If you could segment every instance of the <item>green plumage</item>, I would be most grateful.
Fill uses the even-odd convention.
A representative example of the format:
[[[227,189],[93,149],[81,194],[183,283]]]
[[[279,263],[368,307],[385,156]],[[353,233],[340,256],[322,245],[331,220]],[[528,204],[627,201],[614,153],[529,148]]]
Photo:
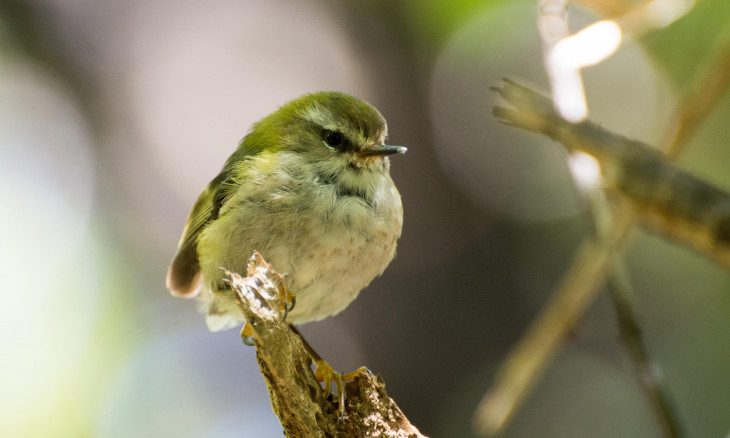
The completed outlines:
[[[228,314],[234,322],[240,317],[233,298],[221,292],[224,287],[221,267],[241,273],[250,254],[256,249],[276,268],[288,273],[288,285],[301,289],[303,295],[292,316],[294,322],[321,318],[344,308],[373,277],[380,274],[393,257],[402,222],[400,198],[390,178],[388,155],[404,152],[406,148],[383,145],[388,130],[381,114],[368,103],[343,93],[321,92],[303,96],[286,104],[254,125],[217,175],[198,198],[189,216],[175,256],[168,271],[167,285],[173,295],[193,298],[203,289],[202,299],[209,315]],[[330,292],[333,304],[324,304]],[[359,253],[371,260],[358,260]],[[357,274],[349,273],[350,269],[361,269]],[[229,320],[223,324],[223,328],[234,324]],[[331,288],[343,289],[339,294]]]

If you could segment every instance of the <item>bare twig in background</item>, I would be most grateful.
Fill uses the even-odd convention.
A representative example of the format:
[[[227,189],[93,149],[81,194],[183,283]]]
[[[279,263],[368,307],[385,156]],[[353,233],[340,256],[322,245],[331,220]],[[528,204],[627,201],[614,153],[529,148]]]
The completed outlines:
[[[635,210],[639,220],[650,229],[660,232],[671,239],[684,244],[709,257],[725,267],[730,268],[730,194],[674,166],[664,154],[644,143],[619,136],[589,121],[573,124],[565,121],[555,113],[549,99],[510,81],[506,81],[504,87],[496,90],[515,108],[495,107],[494,114],[506,124],[548,136],[564,145],[570,150],[580,150],[597,158],[602,167],[608,191],[625,201]]]
[[[623,341],[633,365],[639,382],[665,436],[669,438],[682,438],[687,436],[686,428],[663,374],[661,367],[651,359],[648,349],[645,343],[632,296],[633,289],[625,261],[620,248],[614,246],[614,250],[608,262],[609,266],[606,275],[607,284],[617,317],[617,323]],[[614,224],[614,209],[607,199],[604,193],[596,188],[590,187],[583,191],[588,205],[587,211],[592,225],[594,238],[610,245]],[[631,211],[620,203],[615,205],[621,211]]]
[[[698,128],[702,122],[723,96],[730,84],[730,40],[725,46],[723,51],[702,76],[702,80],[696,82],[698,86],[684,97],[677,106],[675,111],[668,125],[670,129],[660,145],[662,150],[666,151],[667,155],[673,157],[679,154],[691,136]]]
[[[615,255],[612,259],[608,279],[610,293],[616,312],[621,335],[633,364],[642,387],[649,400],[650,405],[654,411],[659,423],[667,437],[678,438],[688,436],[679,411],[664,378],[660,367],[650,358],[637,317],[634,305],[631,298],[631,286],[625,264],[619,256]]]
[[[567,20],[567,12],[568,0],[538,0],[539,13],[538,20],[538,27],[541,38],[543,42],[543,49],[548,52],[561,40],[567,36],[569,32]]]
[[[597,294],[601,286],[612,255],[617,247],[623,242],[633,218],[627,215],[614,230],[615,234],[603,241],[591,240],[584,242],[574,257],[570,268],[560,280],[554,292],[540,314],[527,330],[518,344],[514,347],[501,367],[493,387],[485,396],[478,407],[474,419],[474,427],[477,432],[484,435],[492,435],[501,431],[524,400],[552,360],[566,335],[573,329]]]
[[[346,391],[344,417],[340,417],[337,406],[329,399],[329,389],[322,390],[311,369],[312,361],[300,336],[282,319],[279,287],[282,277],[267,264],[257,252],[249,262],[246,279],[234,273],[227,273],[231,285],[240,297],[239,305],[245,317],[252,325],[257,361],[268,388],[273,410],[280,420],[287,437],[381,437],[416,438],[424,436],[408,420],[392,399],[388,396],[382,379],[369,373],[359,374],[344,387]]]
[[[571,124],[555,113],[551,100],[508,80],[503,88],[495,89],[515,108],[495,107],[494,114],[506,124],[542,134],[562,143],[569,149],[585,151],[600,160],[610,191],[623,201],[617,205],[617,218],[607,237],[598,242],[584,243],[544,311],[506,360],[492,390],[485,396],[475,414],[475,428],[485,435],[499,432],[539,378],[567,333],[577,322],[603,282],[614,254],[637,220],[705,254],[726,267],[730,267],[730,195],[723,191],[673,166],[663,154],[645,144],[616,135],[591,122]],[[682,437],[679,422],[670,418],[664,421],[665,430],[675,430]],[[652,390],[659,395],[658,405],[671,410],[670,404],[661,399],[666,392],[660,388]],[[563,321],[558,321],[557,315],[562,315]]]

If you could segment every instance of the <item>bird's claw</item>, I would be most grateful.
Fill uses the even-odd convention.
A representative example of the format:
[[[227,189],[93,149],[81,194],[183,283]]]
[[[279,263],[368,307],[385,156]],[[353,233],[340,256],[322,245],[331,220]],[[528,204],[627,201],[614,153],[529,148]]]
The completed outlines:
[[[334,383],[337,392],[338,400],[338,406],[339,418],[343,420],[345,413],[345,401],[344,382],[350,381],[359,375],[370,372],[366,367],[362,367],[352,372],[345,374],[337,373],[327,362],[322,359],[314,359],[315,368],[314,373],[316,380],[324,385],[324,392],[323,393],[325,397],[330,394],[331,388],[331,384]]]
[[[246,322],[244,326],[241,331],[241,338],[244,344],[248,346],[252,346],[254,345],[253,338],[253,326],[250,322]]]
[[[283,312],[283,316],[282,320],[286,321],[288,314],[294,309],[296,302],[296,294],[290,291],[283,283],[284,278],[286,278],[285,274],[278,279],[278,287],[280,296],[281,310]]]

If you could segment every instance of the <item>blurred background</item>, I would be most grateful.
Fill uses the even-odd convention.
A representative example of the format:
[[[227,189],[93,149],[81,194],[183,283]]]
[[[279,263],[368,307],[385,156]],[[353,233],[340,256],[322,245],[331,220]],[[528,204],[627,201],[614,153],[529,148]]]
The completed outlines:
[[[169,297],[163,278],[192,204],[254,122],[297,95],[321,89],[350,92],[373,103],[388,120],[392,144],[407,145],[409,153],[392,159],[392,173],[404,200],[405,223],[396,261],[342,314],[301,328],[312,344],[338,371],[349,371],[363,365],[384,377],[389,393],[424,434],[435,437],[471,437],[471,417],[503,358],[542,307],[589,228],[583,203],[572,185],[562,148],[546,139],[497,124],[490,113],[496,99],[490,87],[507,77],[547,90],[535,1],[479,0],[267,0],[155,1],[129,0],[0,0],[0,279],[0,435],[7,437],[281,437],[252,349],[241,344],[238,330],[210,334],[192,302]],[[692,437],[723,437],[730,429],[730,275],[710,261],[653,235],[637,231],[626,256],[649,349],[662,368]],[[603,296],[596,301],[504,435],[510,437],[657,437],[662,436],[620,341],[610,300]],[[612,58],[583,72],[591,118],[617,133],[655,143],[666,129],[677,99],[688,89],[702,86],[704,68],[730,44],[730,4],[725,0],[704,0],[676,22],[625,43]],[[730,96],[723,97],[679,161],[683,167],[730,190]],[[570,5],[572,30],[645,1],[584,0]]]

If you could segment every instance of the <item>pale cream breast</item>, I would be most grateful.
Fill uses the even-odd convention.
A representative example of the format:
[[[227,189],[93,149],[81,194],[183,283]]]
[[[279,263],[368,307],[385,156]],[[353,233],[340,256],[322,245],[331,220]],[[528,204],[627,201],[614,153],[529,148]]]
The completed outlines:
[[[244,274],[248,258],[257,249],[277,271],[288,274],[287,284],[297,296],[297,304],[288,317],[289,322],[300,323],[321,319],[340,312],[376,277],[382,273],[394,256],[396,244],[402,225],[402,208],[400,196],[389,175],[387,158],[367,169],[347,169],[345,163],[339,174],[343,178],[333,181],[323,181],[316,166],[304,165],[295,154],[279,153],[277,170],[267,174],[265,165],[247,167],[249,174],[241,178],[242,185],[221,210],[219,218],[201,234],[199,248],[217,248],[209,253],[198,251],[206,288],[200,296],[205,309],[213,308],[216,314],[208,320],[211,329],[223,329],[243,322],[232,296],[213,293],[223,277],[221,267]],[[363,197],[344,195],[349,191],[340,184],[352,184],[364,190]]]

